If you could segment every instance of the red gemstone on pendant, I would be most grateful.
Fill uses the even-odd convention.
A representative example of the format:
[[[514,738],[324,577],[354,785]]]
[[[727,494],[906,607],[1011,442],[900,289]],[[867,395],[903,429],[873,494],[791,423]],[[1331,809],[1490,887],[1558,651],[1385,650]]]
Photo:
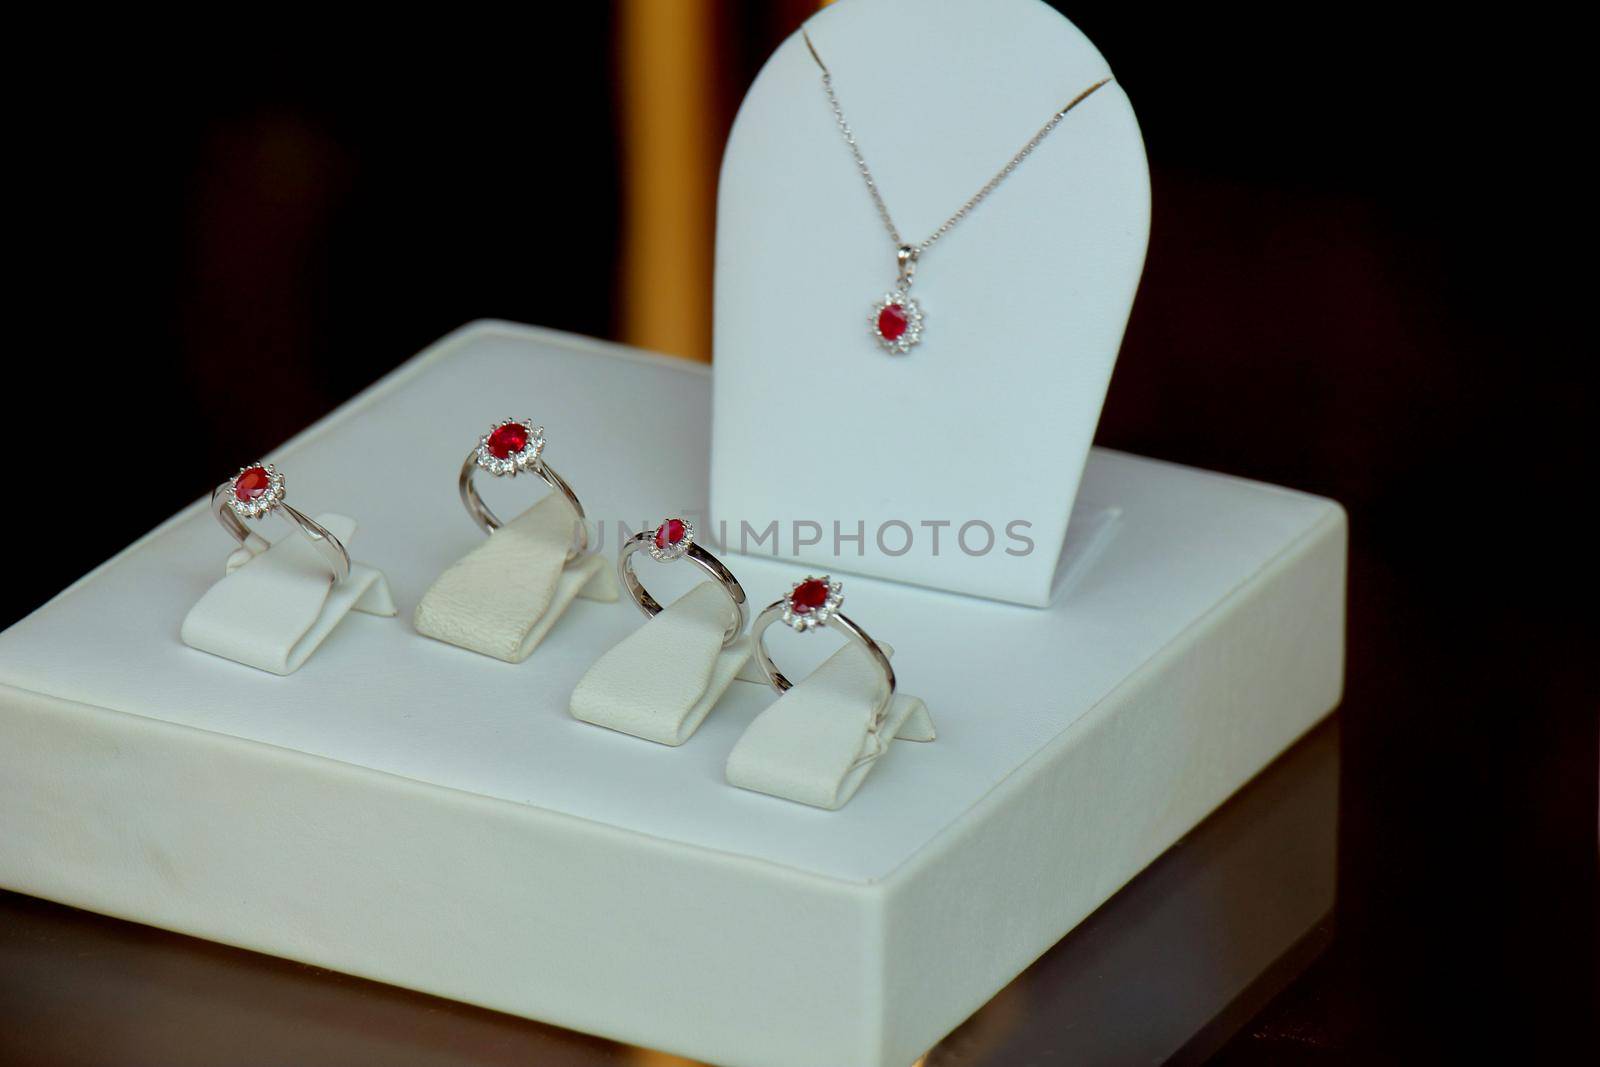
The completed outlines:
[[[829,586],[824,580],[812,578],[800,583],[790,594],[790,607],[795,614],[809,614],[826,603],[829,593]]]
[[[271,486],[270,474],[261,466],[247,468],[236,477],[233,487],[235,498],[244,504],[258,499],[268,492]]]
[[[683,540],[686,530],[683,520],[673,518],[662,523],[655,531],[654,540],[655,545],[658,550],[665,550],[671,545],[677,545]]]
[[[891,303],[883,308],[879,313],[877,323],[879,333],[888,341],[898,340],[905,332],[909,324],[909,320],[905,308],[900,305]]]
[[[488,436],[487,445],[488,451],[497,459],[505,460],[514,454],[522,452],[526,446],[530,436],[527,428],[519,423],[511,422],[497,428]]]

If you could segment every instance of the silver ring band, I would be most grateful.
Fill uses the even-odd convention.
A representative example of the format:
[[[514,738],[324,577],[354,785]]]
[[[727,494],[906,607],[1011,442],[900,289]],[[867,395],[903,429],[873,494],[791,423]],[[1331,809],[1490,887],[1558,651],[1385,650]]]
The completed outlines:
[[[756,618],[752,631],[752,643],[755,658],[769,684],[781,695],[794,685],[776,666],[765,644],[764,633],[772,623],[781,619],[802,633],[817,627],[834,628],[863,648],[881,670],[886,690],[874,708],[869,728],[874,735],[883,724],[896,689],[896,676],[887,654],[868,634],[836,608],[843,598],[838,583],[831,583],[828,578],[808,578],[795,585],[789,596],[781,598],[768,605]],[[796,596],[805,585],[816,582],[831,585],[832,594],[825,603],[796,609]]]
[[[282,499],[281,478],[275,481],[277,491],[275,496],[269,495],[257,509],[238,506],[235,480],[222,482],[212,493],[211,509],[219,524],[241,545],[247,545],[252,534],[241,513],[256,517],[264,517],[271,512],[281,512],[315,548],[330,570],[334,584],[343,581],[350,573],[351,561],[347,550],[333,533]],[[271,471],[276,480],[275,469],[268,466],[260,469]]]
[[[648,618],[652,618],[665,609],[646,589],[634,571],[633,556],[641,550],[648,550],[659,560],[664,562],[684,558],[695,564],[723,589],[733,606],[733,620],[726,630],[722,644],[725,648],[740,638],[747,620],[747,595],[731,571],[713,555],[692,541],[692,526],[679,522],[687,543],[677,541],[664,549],[657,546],[660,528],[637,532],[622,545],[617,562],[618,578],[634,602]]]
[[[552,489],[562,494],[577,515],[573,543],[567,554],[565,562],[570,563],[588,551],[588,537],[584,508],[569,484],[547,464],[540,459],[528,464],[524,469],[538,475]],[[473,482],[473,474],[479,467],[479,453],[475,450],[467,454],[458,478],[458,486],[461,499],[470,517],[487,534],[491,534],[504,524],[483,501]]]

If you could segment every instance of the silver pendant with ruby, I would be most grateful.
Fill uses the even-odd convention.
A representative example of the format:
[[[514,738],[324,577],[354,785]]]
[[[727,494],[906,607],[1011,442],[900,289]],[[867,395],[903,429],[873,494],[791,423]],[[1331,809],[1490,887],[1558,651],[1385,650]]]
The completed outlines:
[[[905,355],[921,340],[924,317],[920,306],[909,294],[914,277],[919,250],[912,246],[901,246],[897,251],[899,274],[896,289],[884,295],[873,307],[869,321],[873,334],[884,348],[892,354]]]

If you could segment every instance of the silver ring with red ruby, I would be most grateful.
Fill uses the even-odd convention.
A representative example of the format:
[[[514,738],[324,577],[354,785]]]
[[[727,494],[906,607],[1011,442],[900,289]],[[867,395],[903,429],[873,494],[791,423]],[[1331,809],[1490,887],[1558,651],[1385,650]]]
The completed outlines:
[[[793,683],[777,668],[765,645],[764,633],[773,622],[781,621],[801,634],[823,627],[837,630],[862,648],[881,670],[886,689],[875,706],[868,728],[875,733],[884,720],[896,687],[895,673],[886,653],[872,638],[839,610],[844,600],[842,583],[825,576],[808,576],[795,583],[788,594],[768,605],[757,618],[752,629],[752,641],[755,658],[769,684],[780,694],[791,688]]]
[[[617,564],[619,579],[635,603],[647,617],[654,617],[664,609],[646,589],[634,572],[633,557],[639,550],[646,550],[658,563],[687,559],[702,570],[725,591],[732,605],[732,617],[723,637],[724,648],[733,643],[743,632],[747,616],[747,597],[736,577],[711,553],[694,542],[695,530],[693,524],[681,518],[669,518],[654,528],[637,532],[622,545]]]
[[[530,472],[539,477],[552,489],[562,494],[576,515],[574,539],[565,559],[569,564],[587,551],[588,539],[584,508],[569,484],[542,459],[545,443],[544,430],[528,420],[506,419],[491,426],[465,458],[458,477],[458,488],[461,499],[470,517],[486,533],[491,534],[504,524],[483,501],[473,481],[475,474],[481,471],[496,477],[513,477]]]
[[[241,468],[233,478],[218,485],[212,495],[212,510],[219,523],[240,545],[247,545],[253,534],[245,521],[263,519],[274,513],[281,514],[305,536],[326,563],[335,582],[342,581],[350,572],[350,559],[346,549],[334,534],[285,501],[285,478],[272,463],[257,463]]]
[[[873,307],[869,323],[875,337],[884,348],[894,354],[905,354],[921,340],[923,329],[923,313],[918,303],[902,288],[884,295]]]

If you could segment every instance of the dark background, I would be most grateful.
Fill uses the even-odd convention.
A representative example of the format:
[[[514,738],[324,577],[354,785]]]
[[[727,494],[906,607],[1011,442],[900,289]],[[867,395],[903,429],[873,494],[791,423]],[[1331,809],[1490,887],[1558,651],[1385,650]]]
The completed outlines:
[[[1334,948],[1224,1050],[1222,1064],[1416,1062],[1464,1048],[1532,1063],[1592,1058],[1595,1050],[1597,727],[1593,629],[1581,603],[1594,571],[1581,547],[1591,525],[1568,502],[1595,483],[1579,431],[1594,410],[1580,341],[1552,331],[1548,309],[1517,295],[1533,259],[1528,233],[1572,227],[1559,189],[1542,186],[1525,67],[1491,58],[1522,55],[1512,17],[1481,27],[1383,8],[1228,9],[1058,3],[1108,57],[1140,115],[1153,170],[1154,222],[1148,264],[1099,431],[1100,444],[1330,495],[1351,512],[1349,672],[1343,722],[1340,906]],[[18,619],[86,570],[455,326],[484,315],[615,337],[620,197],[614,10],[598,3],[524,26],[499,20],[339,25],[285,16],[226,24],[97,23],[91,39],[39,38],[52,74],[24,97],[12,133],[19,345],[10,356],[0,423],[11,537],[51,540],[0,592],[0,626]],[[725,3],[718,8],[719,144],[748,80],[810,7]],[[134,482],[138,492],[102,513],[92,493]],[[83,486],[70,519],[50,510],[68,486]]]

